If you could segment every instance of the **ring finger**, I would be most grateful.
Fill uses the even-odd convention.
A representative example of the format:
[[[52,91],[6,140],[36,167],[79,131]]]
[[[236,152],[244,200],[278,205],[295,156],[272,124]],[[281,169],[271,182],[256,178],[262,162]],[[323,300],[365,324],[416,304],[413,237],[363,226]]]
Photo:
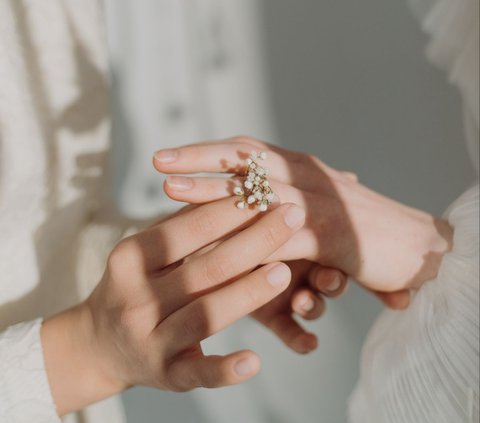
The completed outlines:
[[[199,177],[169,176],[165,182],[164,189],[168,196],[174,200],[197,204],[213,201],[234,195],[234,187],[242,187],[243,178],[239,177],[229,178]],[[294,203],[306,209],[306,193],[290,185],[285,184],[271,178],[269,180],[272,190],[281,201]]]
[[[291,306],[293,311],[297,314],[303,318],[307,320],[313,320],[318,318],[324,313],[325,309],[325,302],[321,295],[315,295],[311,289],[301,288],[294,293],[292,297]]]
[[[160,337],[171,337],[176,340],[173,344],[178,352],[189,347],[214,334],[269,302],[287,288],[291,278],[291,272],[287,265],[280,263],[271,263],[245,276],[234,283],[202,296],[184,306],[166,318],[159,327],[160,333],[156,333]]]

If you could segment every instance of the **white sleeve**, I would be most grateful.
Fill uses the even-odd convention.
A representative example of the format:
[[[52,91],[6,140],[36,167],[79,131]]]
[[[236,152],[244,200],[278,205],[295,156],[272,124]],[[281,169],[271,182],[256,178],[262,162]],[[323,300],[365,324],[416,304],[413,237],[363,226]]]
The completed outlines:
[[[57,414],[56,409],[50,390],[46,373],[40,337],[41,318],[33,321],[19,324],[10,327],[0,334],[0,421],[6,423],[60,423],[60,419]]]

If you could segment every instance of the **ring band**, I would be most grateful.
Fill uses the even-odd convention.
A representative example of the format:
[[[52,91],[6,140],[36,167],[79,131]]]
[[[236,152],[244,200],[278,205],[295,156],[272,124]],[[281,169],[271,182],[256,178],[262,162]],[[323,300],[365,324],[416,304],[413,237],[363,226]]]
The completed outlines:
[[[246,208],[248,206],[252,207],[254,206],[258,211],[263,212],[267,211],[269,206],[275,198],[275,195],[271,188],[268,179],[267,181],[268,169],[257,164],[257,159],[264,160],[268,157],[266,152],[255,152],[254,150],[246,160],[246,178],[242,186],[235,187],[233,191],[236,196],[240,197],[240,199],[236,204],[237,208],[242,209]]]

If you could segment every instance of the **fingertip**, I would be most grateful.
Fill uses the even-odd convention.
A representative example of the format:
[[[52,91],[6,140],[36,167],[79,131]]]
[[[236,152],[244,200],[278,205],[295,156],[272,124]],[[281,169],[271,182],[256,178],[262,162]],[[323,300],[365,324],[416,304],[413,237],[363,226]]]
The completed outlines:
[[[166,149],[160,150],[154,153],[153,159],[153,163],[155,168],[160,171],[165,167],[163,166],[176,162],[179,156],[179,150],[174,148],[170,149]]]
[[[314,320],[320,317],[324,313],[325,307],[325,303],[322,297],[308,289],[300,289],[293,295],[291,305],[292,310],[297,314],[304,319],[309,320]]]
[[[167,181],[168,178],[166,178],[163,183],[163,189],[165,193],[169,198],[173,200],[177,200],[176,196],[175,195],[175,191],[171,189],[171,188]]]
[[[347,279],[346,275],[342,272],[336,269],[325,268],[317,268],[313,270],[313,284],[316,289],[326,295],[330,297],[334,297],[338,296],[343,293],[346,287],[347,283]]]
[[[233,371],[236,377],[242,380],[249,379],[258,374],[261,368],[261,363],[260,359],[254,352],[250,351],[242,352],[240,357],[236,358],[235,362],[233,364]]]
[[[374,293],[384,304],[386,306],[391,309],[396,310],[403,310],[409,307],[411,298],[410,297],[410,290],[400,290],[402,291],[390,292],[378,292],[374,291]]]
[[[309,295],[307,294],[303,294],[297,301],[297,306],[296,308],[302,313],[308,313],[314,310],[315,306],[315,302],[313,298]]]
[[[316,335],[312,333],[307,332],[303,332],[294,339],[292,343],[292,347],[297,353],[302,354],[307,354],[317,349],[318,347],[318,340]]]
[[[157,162],[155,158],[155,154],[154,154],[151,159],[152,160],[152,164],[155,169],[158,170],[157,167]]]
[[[306,213],[304,209],[293,203],[286,203],[284,206],[284,219],[286,224],[293,230],[297,230],[301,228],[305,223],[306,217]]]
[[[308,351],[308,352],[312,352],[318,348],[318,340],[317,336],[311,333],[307,333],[306,339],[305,341],[305,345]]]
[[[397,295],[392,298],[390,308],[397,310],[404,310],[408,308],[410,304],[410,294],[407,290],[407,292],[400,294]]]
[[[282,288],[282,290],[285,290],[291,282],[292,274],[291,270],[288,265],[282,262],[279,262],[268,265],[267,272],[268,270],[267,277],[268,282],[274,287],[277,288]]]

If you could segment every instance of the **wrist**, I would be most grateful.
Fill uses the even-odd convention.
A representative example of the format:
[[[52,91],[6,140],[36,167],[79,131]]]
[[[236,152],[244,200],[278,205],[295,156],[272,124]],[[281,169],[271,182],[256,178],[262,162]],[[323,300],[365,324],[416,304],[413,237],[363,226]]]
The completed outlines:
[[[120,392],[126,388],[122,383],[111,378],[106,368],[107,358],[102,352],[96,339],[92,315],[86,303],[82,303],[46,320],[42,326],[41,335],[46,370],[53,398],[57,407],[58,414],[62,415],[79,409]]]
[[[336,189],[342,202],[333,216],[333,224],[327,225],[338,233],[336,238],[340,240],[337,249],[330,247],[336,243],[329,243],[330,250],[341,260],[339,266],[333,266],[341,269],[367,287],[375,291],[392,292],[407,289],[418,289],[425,282],[435,278],[438,273],[444,254],[452,248],[453,231],[447,221],[435,217],[423,211],[407,206],[357,183],[348,181],[336,183]],[[335,239],[331,234],[331,239]]]

